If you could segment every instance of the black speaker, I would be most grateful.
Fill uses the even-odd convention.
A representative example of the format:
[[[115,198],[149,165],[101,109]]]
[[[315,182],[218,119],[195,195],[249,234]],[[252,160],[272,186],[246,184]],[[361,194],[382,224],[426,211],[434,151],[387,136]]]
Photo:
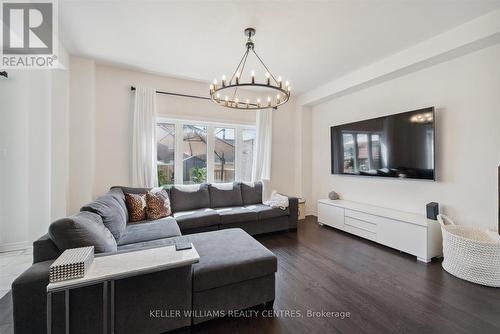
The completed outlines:
[[[435,202],[431,202],[426,205],[426,209],[427,217],[428,219],[437,220],[437,216],[439,213],[439,204]]]

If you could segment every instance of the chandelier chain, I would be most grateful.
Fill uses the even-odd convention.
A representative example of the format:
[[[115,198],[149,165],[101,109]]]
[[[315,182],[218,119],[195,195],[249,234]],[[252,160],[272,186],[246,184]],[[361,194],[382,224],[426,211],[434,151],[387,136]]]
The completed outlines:
[[[240,79],[243,75],[243,72],[245,67],[249,52],[249,49],[247,49],[245,57],[243,61],[243,62],[240,73]],[[238,87],[236,87],[234,91],[232,99],[234,100],[235,97],[238,90]]]
[[[257,53],[256,53],[255,49],[252,49],[253,52],[257,58],[259,60],[266,70],[270,75],[272,77],[276,84],[278,84],[278,81],[272,73],[261,59]]]
[[[231,83],[234,78],[241,64],[245,58],[248,54],[249,50],[247,49],[244,53],[238,65],[233,73],[233,74],[230,79],[230,81]]]

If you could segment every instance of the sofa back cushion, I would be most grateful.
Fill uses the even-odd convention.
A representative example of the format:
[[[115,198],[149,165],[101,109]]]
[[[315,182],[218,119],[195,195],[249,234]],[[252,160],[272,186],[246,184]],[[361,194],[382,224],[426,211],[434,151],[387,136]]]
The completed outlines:
[[[112,191],[116,189],[118,189],[122,191],[122,193],[143,194],[145,194],[149,191],[153,189],[154,188],[135,187],[117,186],[113,186],[110,191]]]
[[[243,205],[243,203],[240,184],[236,182],[232,183],[220,183],[210,184],[209,187],[210,198],[211,204],[211,208],[230,207],[235,206],[239,206]]]
[[[125,197],[124,193],[121,188],[116,188],[114,187],[110,189],[107,194],[115,198],[118,202],[122,208],[126,215],[126,221],[128,221],[128,214],[126,204]]]
[[[83,211],[69,217],[58,220],[52,223],[49,228],[49,235],[51,239],[62,253],[65,249],[89,246],[94,246],[96,253],[113,252],[117,250],[117,244],[115,238],[103,223],[101,217],[97,214],[91,212]]]
[[[101,217],[104,224],[109,230],[117,241],[119,239],[121,234],[125,229],[128,217],[127,210],[123,208],[122,204],[116,199],[114,195],[108,193],[104,195],[99,197],[94,201],[82,207],[80,211],[86,211],[91,212],[97,214]]]
[[[244,205],[261,204],[262,202],[262,193],[263,189],[262,186],[262,182],[258,181],[260,182],[248,183],[244,183],[246,182],[241,183],[241,190],[243,203]]]
[[[171,202],[172,212],[176,212],[192,210],[202,208],[210,208],[210,197],[207,183],[202,184],[190,185],[174,185],[170,190],[170,196]]]

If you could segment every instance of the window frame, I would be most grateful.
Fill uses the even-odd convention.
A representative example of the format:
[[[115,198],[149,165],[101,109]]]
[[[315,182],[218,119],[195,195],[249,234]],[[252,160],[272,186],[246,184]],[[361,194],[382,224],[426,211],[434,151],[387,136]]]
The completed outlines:
[[[174,184],[183,184],[183,129],[184,125],[188,125],[203,126],[207,128],[207,178],[206,182],[210,183],[214,183],[214,168],[215,156],[214,152],[215,146],[215,128],[235,128],[235,182],[241,182],[242,168],[241,160],[243,154],[242,150],[243,146],[243,130],[254,130],[256,133],[256,126],[254,123],[234,122],[217,122],[192,119],[181,119],[158,116],[155,123],[162,123],[173,124],[175,127],[175,136],[174,145],[175,149],[174,162]]]
[[[379,131],[360,131],[346,130],[341,132],[343,135],[347,134],[352,136],[353,140],[354,150],[354,164],[353,169],[355,173],[360,172],[359,167],[359,159],[360,161],[359,155],[358,138],[358,134],[367,135],[367,146],[368,162],[369,170],[372,170],[373,165],[374,165],[372,153],[373,145],[372,139],[372,135],[379,135],[379,142],[382,143],[383,133]],[[382,161],[383,157],[382,147],[380,147],[380,158]]]
[[[216,155],[215,153],[216,149],[215,144],[216,146],[216,133],[217,129],[230,129],[234,130],[234,179],[233,183],[237,181],[236,172],[237,174],[237,167],[236,162],[238,153],[238,149],[239,147],[237,141],[237,131],[235,127],[231,126],[226,126],[222,127],[216,126],[214,128],[214,151],[213,149],[214,154],[213,159],[214,157],[214,162],[213,160],[214,166],[213,173],[214,183],[215,181],[215,171]]]
[[[205,181],[203,182],[208,182],[208,164],[209,142],[209,128],[208,126],[197,123],[193,123],[189,124],[183,123],[181,127],[182,129],[180,158],[182,162],[181,166],[182,172],[182,180],[181,184],[184,184],[184,161],[182,161],[183,158],[183,152],[185,141],[184,143],[185,128],[190,126],[193,127],[204,128],[206,132],[206,157],[207,161],[205,161],[205,163],[207,171],[207,177]],[[175,176],[174,175],[174,184],[176,180]],[[175,139],[177,142],[177,135]],[[195,156],[190,156],[193,157]]]
[[[155,132],[154,137],[156,138],[158,127],[159,124],[172,125],[173,125],[174,135],[173,145],[174,151],[173,161],[174,163],[174,179],[175,177],[175,173],[177,172],[176,167],[177,151],[177,147],[176,143],[177,133],[178,129],[175,124],[172,123],[159,121],[158,120],[156,121]],[[156,152],[156,162],[157,170],[160,163],[158,159],[158,152]],[[158,150],[158,140],[156,140],[156,150]],[[158,186],[160,186],[160,181],[158,177]]]

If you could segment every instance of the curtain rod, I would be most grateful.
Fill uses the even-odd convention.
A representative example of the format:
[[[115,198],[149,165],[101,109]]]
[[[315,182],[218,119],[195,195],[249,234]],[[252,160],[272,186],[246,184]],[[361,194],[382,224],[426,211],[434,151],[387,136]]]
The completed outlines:
[[[200,99],[207,100],[212,100],[208,97],[199,96],[193,95],[185,94],[169,92],[161,91],[156,91],[157,94],[170,95],[183,97],[190,98]],[[131,91],[135,91],[136,89],[136,87],[132,86],[131,87]]]

